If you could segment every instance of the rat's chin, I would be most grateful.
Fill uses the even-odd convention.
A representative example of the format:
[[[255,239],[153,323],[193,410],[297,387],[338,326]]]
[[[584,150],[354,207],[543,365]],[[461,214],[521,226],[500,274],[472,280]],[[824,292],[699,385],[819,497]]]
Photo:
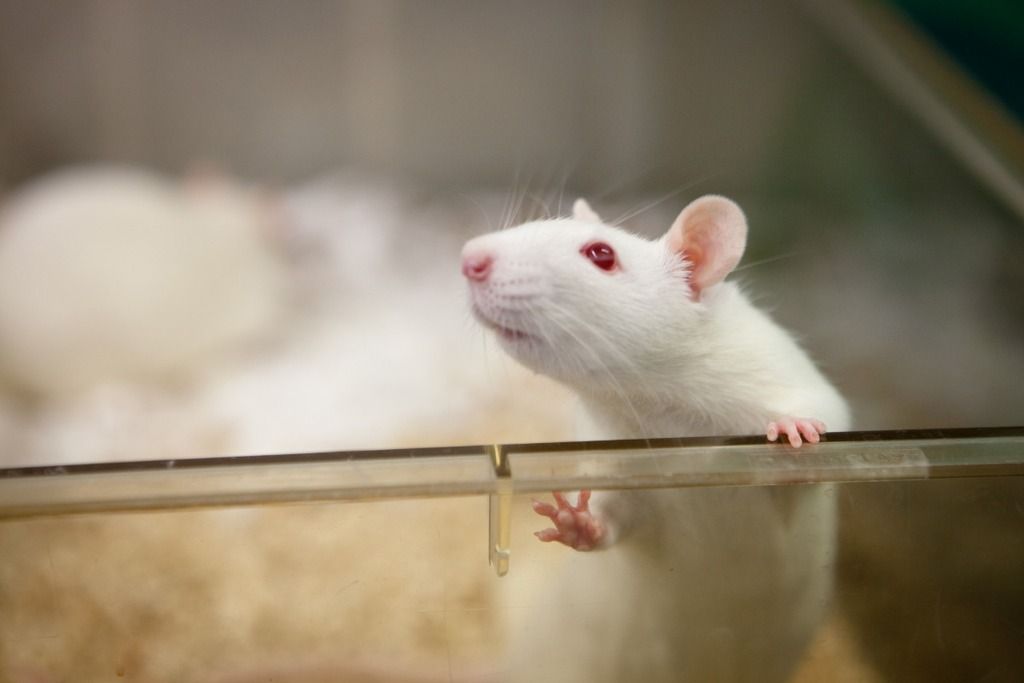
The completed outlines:
[[[519,345],[539,341],[538,337],[532,334],[496,323],[485,314],[474,304],[473,309],[474,317],[484,326],[492,331],[498,336],[501,341],[511,345]]]

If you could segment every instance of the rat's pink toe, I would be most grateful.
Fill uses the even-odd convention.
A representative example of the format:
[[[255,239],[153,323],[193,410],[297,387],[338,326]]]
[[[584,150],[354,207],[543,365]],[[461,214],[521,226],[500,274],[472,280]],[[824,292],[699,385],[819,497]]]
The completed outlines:
[[[538,539],[545,542],[556,541],[577,550],[586,551],[594,549],[605,536],[605,530],[600,521],[594,517],[589,508],[590,491],[581,491],[574,507],[560,491],[552,494],[558,506],[534,500],[531,505],[535,511],[551,520],[555,528],[534,532]]]
[[[766,430],[766,436],[769,441],[775,441],[782,435],[793,448],[800,448],[805,441],[812,444],[819,443],[822,435],[825,431],[825,425],[819,420],[808,418],[801,418],[785,417],[768,423]]]

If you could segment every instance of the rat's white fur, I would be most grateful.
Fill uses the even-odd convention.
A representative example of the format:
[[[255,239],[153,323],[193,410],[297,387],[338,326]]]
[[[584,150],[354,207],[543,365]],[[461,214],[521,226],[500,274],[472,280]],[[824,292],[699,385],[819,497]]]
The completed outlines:
[[[701,267],[677,247],[686,241],[671,231],[659,241],[649,241],[599,222],[586,204],[577,204],[575,218],[534,222],[469,241],[463,257],[492,260],[488,278],[471,282],[472,307],[477,318],[496,331],[504,349],[526,366],[561,381],[576,391],[582,404],[581,438],[612,438],[764,433],[768,421],[785,416],[816,417],[839,431],[850,426],[846,404],[790,336],[750,303],[736,285],[711,279],[705,289],[695,292],[690,279]],[[563,572],[547,579],[547,588],[512,639],[509,676],[513,681],[784,681],[824,610],[831,587],[835,508],[829,487],[782,488],[670,490],[595,494],[591,506],[609,530],[606,553],[572,553]],[[609,272],[596,267],[580,251],[595,240],[612,245],[619,265]],[[740,244],[729,235],[712,236],[706,248]],[[701,257],[720,263],[722,254],[705,254]]]
[[[112,379],[133,381],[174,378],[266,334],[278,319],[285,303],[285,275],[266,241],[269,213],[253,192],[232,183],[209,180],[184,186],[152,173],[126,167],[96,165],[69,169],[39,179],[13,195],[0,212],[0,373],[21,388],[43,396],[67,396]]]
[[[474,313],[486,325],[520,333],[497,335],[504,349],[523,364],[570,386],[580,395],[590,421],[585,434],[593,438],[610,438],[762,433],[769,420],[788,415],[814,415],[836,430],[846,427],[849,419],[845,403],[786,332],[753,306],[734,283],[721,283],[705,290],[695,301],[688,288],[690,264],[666,247],[666,239],[651,242],[617,228],[582,219],[538,221],[470,240],[463,255],[490,254],[496,258],[489,279],[470,288]],[[579,253],[582,246],[598,241],[608,243],[616,251],[619,267],[611,273],[597,268]]]

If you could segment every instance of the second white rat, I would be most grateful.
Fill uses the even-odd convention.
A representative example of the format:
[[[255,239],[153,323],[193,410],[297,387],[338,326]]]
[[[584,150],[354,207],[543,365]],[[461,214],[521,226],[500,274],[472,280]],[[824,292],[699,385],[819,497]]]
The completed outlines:
[[[98,164],[57,170],[21,188],[0,206],[0,376],[28,393],[51,398],[75,396],[106,382],[153,382],[193,375],[212,361],[269,336],[284,317],[289,293],[284,270],[269,237],[277,218],[255,190],[206,172],[181,183],[140,168]]]
[[[505,351],[525,365],[567,385],[580,396],[580,437],[586,439],[765,433],[799,447],[803,441],[817,442],[826,428],[844,430],[850,426],[847,405],[790,335],[752,304],[734,283],[723,281],[744,254],[747,219],[735,202],[709,195],[688,204],[661,240],[649,241],[603,223],[584,201],[577,201],[572,219],[538,221],[473,239],[464,246],[462,268],[469,283],[474,316],[495,333]],[[557,493],[555,505],[536,502],[533,508],[556,526],[536,533],[542,541],[558,541],[577,551],[553,577],[510,643],[508,675],[512,681],[785,681],[828,604],[835,533],[835,508],[830,487],[794,486],[778,488],[713,488],[599,493],[582,492],[576,506]]]

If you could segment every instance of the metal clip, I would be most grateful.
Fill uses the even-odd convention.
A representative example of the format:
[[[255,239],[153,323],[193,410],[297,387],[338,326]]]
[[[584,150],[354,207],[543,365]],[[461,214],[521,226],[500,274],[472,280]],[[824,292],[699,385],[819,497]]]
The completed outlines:
[[[495,569],[498,576],[503,576],[507,574],[510,562],[510,551],[512,488],[511,470],[506,454],[500,445],[492,445],[490,448],[496,481],[497,491],[489,496],[489,562]]]

